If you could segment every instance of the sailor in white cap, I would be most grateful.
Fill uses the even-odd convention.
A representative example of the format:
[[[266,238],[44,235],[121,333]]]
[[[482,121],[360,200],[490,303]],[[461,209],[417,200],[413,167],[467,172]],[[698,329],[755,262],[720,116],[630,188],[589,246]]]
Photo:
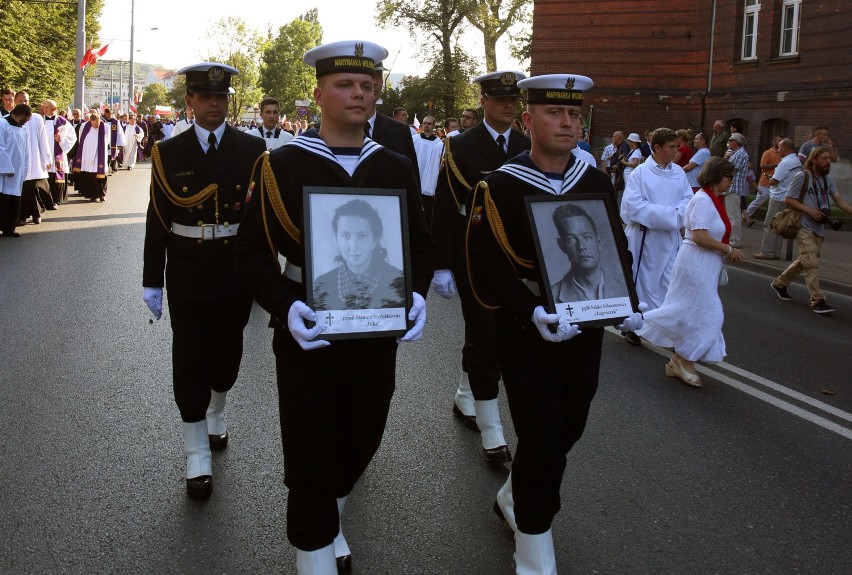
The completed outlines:
[[[304,61],[316,68],[317,84],[312,95],[323,113],[320,131],[309,130],[266,156],[252,184],[234,255],[243,280],[259,304],[271,314],[286,483],[288,487],[287,538],[297,550],[297,572],[301,575],[351,573],[353,558],[340,526],[346,499],[380,445],[395,385],[397,338],[378,335],[330,342],[321,338],[324,324],[306,303],[308,295],[303,271],[309,239],[303,227],[303,195],[307,186],[349,190],[356,196],[361,188],[405,189],[412,293],[405,296],[412,304],[406,316],[413,325],[399,340],[414,341],[421,337],[426,315],[423,295],[429,287],[433,244],[420,206],[419,191],[410,160],[381,146],[364,134],[364,124],[373,111],[373,66],[388,54],[384,48],[366,41],[343,41],[320,46],[305,53]],[[362,278],[341,263],[333,289],[344,300],[371,297],[381,276],[371,277],[372,261],[384,266],[384,257],[374,249]],[[350,216],[371,229],[364,236],[381,235],[368,216]],[[287,264],[282,275],[277,255],[286,256]]]
[[[528,92],[523,121],[532,136],[531,150],[515,156],[481,182],[475,193],[468,238],[472,285],[484,304],[497,308],[496,350],[518,440],[510,477],[498,493],[494,508],[515,532],[516,573],[520,575],[549,575],[557,573],[551,525],[560,507],[559,493],[568,452],[583,433],[592,399],[597,389],[603,332],[603,327],[579,329],[562,315],[546,313],[543,289],[547,289],[528,219],[525,198],[545,194],[605,193],[615,200],[614,189],[607,175],[571,154],[582,131],[581,110],[583,91],[593,86],[586,76],[555,74],[530,78],[517,83]],[[594,228],[595,223],[579,213],[569,216],[587,229]],[[631,329],[641,325],[641,316],[636,312],[623,321]],[[605,288],[599,284],[592,287],[594,293]],[[596,226],[611,226],[605,220]]]
[[[480,103],[484,112],[483,121],[446,141],[442,170],[436,186],[432,230],[437,245],[433,289],[443,297],[450,298],[458,291],[465,324],[465,337],[461,361],[462,371],[451,412],[469,428],[480,432],[483,453],[487,462],[497,464],[511,462],[512,456],[503,433],[498,404],[500,370],[494,335],[494,313],[481,307],[470,290],[467,278],[467,258],[463,237],[470,211],[469,193],[480,180],[507,161],[530,147],[529,138],[511,127],[516,115],[519,95],[518,81],[527,76],[519,72],[500,71],[475,78],[481,89]]]
[[[253,301],[233,267],[232,246],[241,219],[247,186],[256,160],[265,150],[263,142],[226,125],[229,95],[234,93],[229,80],[238,70],[223,64],[205,62],[178,71],[186,76],[186,105],[195,111],[195,125],[179,135],[156,143],[152,151],[152,180],[144,246],[143,299],[157,321],[162,316],[163,288],[166,284],[173,337],[172,352],[174,396],[181,416],[186,460],[186,490],[191,498],[208,499],[213,487],[211,449],[226,449],[229,440],[224,417],[226,395],[237,379],[242,355],[243,333]]]

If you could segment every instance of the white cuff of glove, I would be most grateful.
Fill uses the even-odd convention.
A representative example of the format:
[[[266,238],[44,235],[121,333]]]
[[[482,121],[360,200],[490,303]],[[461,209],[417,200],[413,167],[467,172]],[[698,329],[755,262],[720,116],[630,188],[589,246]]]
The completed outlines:
[[[433,288],[438,294],[447,299],[452,298],[457,292],[457,288],[453,274],[449,269],[443,269],[434,271],[432,283]]]
[[[317,324],[312,328],[308,328],[304,320],[316,322],[317,318],[316,313],[303,302],[297,300],[291,306],[288,312],[287,326],[292,336],[304,351],[316,349],[330,345],[330,342],[326,340],[312,340],[325,330],[324,326]]]
[[[158,320],[162,317],[162,308],[163,288],[143,287],[143,293],[142,298],[155,319]]]
[[[424,298],[417,292],[413,292],[412,296],[413,300],[413,304],[408,316],[408,320],[415,322],[411,329],[397,341],[417,341],[422,337],[426,320],[426,303]]]

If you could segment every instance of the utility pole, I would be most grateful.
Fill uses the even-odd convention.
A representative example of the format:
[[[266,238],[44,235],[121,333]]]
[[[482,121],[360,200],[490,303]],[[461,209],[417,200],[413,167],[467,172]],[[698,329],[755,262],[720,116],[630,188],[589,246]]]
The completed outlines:
[[[83,109],[84,95],[85,71],[79,65],[85,53],[85,24],[86,4],[85,0],[78,0],[77,4],[78,8],[78,14],[76,38],[75,82],[74,97],[74,107]]]

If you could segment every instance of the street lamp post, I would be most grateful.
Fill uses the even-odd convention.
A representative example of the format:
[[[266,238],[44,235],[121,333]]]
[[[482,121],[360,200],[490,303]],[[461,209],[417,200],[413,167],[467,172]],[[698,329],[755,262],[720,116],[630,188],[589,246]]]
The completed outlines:
[[[130,46],[130,68],[128,109],[130,108],[131,104],[134,100],[135,88],[135,74],[134,59],[135,55],[134,44],[134,27],[135,5],[135,0],[131,0],[131,23]]]

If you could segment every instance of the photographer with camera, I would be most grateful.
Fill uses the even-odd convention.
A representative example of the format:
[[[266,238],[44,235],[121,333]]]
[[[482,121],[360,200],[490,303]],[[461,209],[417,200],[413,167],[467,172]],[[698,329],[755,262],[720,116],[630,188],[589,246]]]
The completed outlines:
[[[799,244],[799,257],[779,276],[772,282],[771,286],[781,300],[791,301],[787,288],[791,282],[801,271],[804,275],[806,286],[809,293],[811,306],[814,312],[820,314],[827,314],[835,311],[826,303],[824,295],[820,289],[818,276],[820,249],[823,241],[825,223],[837,232],[843,223],[831,217],[829,196],[837,206],[848,213],[852,213],[852,207],[839,193],[829,173],[832,160],[832,152],[827,146],[817,146],[811,152],[800,173],[795,175],[785,198],[786,207],[802,212],[801,225],[796,237]],[[805,183],[803,178],[807,178],[807,192],[800,203],[798,197]]]

